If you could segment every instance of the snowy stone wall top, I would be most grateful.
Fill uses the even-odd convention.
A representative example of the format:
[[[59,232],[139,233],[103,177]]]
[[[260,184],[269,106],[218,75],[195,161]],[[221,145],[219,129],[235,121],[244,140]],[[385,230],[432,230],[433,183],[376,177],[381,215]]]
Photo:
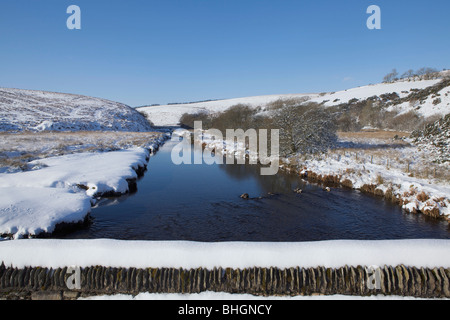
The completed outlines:
[[[87,267],[101,265],[106,267],[127,268],[184,268],[188,269],[203,268],[212,269],[216,267],[229,268],[275,267],[282,268],[301,267],[306,268],[320,266],[330,268],[337,268],[345,266],[395,266],[400,265],[430,268],[441,267],[450,268],[450,242],[446,240],[408,240],[386,241],[332,241],[293,243],[254,243],[240,242],[206,243],[178,241],[171,242],[157,241],[81,240],[48,240],[34,239],[30,240],[6,241],[0,242],[0,263],[16,268],[37,267],[58,268],[68,266]]]

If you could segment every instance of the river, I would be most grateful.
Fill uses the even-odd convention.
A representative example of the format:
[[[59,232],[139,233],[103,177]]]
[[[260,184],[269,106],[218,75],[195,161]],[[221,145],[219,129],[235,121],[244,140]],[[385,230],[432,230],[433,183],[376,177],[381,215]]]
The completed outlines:
[[[260,167],[248,165],[174,165],[171,160],[172,142],[167,142],[150,161],[145,176],[138,181],[138,192],[115,199],[103,199],[92,211],[93,222],[89,227],[64,235],[64,239],[92,239],[105,238],[125,240],[183,240],[213,242],[218,241],[285,241],[290,242],[346,239],[357,240],[407,239],[450,239],[450,231],[448,222],[437,221],[422,215],[405,214],[400,207],[380,198],[347,189],[334,189],[330,192],[323,191],[321,187],[302,181],[299,177],[280,172],[275,176],[260,176]],[[247,192],[252,199],[243,201],[239,196]],[[303,194],[297,194],[292,191],[296,188],[302,188]]]

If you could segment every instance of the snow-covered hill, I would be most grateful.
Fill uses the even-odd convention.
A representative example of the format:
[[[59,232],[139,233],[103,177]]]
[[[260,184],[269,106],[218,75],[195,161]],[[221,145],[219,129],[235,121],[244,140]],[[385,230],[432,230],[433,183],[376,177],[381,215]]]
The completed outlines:
[[[27,90],[0,88],[0,131],[119,131],[139,132],[152,130],[151,126],[142,114],[123,104],[102,99],[78,95]]]
[[[329,107],[345,103],[355,99],[361,101],[375,96],[379,97],[386,94],[397,93],[399,102],[403,99],[407,100],[410,95],[421,90],[434,86],[441,82],[441,78],[436,80],[429,80],[411,81],[405,80],[392,83],[384,83],[360,87],[338,92],[328,93],[273,95],[251,97],[186,104],[154,106],[138,108],[139,111],[147,114],[149,119],[156,125],[160,126],[171,125],[177,125],[182,115],[185,113],[193,114],[201,112],[215,113],[224,111],[234,105],[239,104],[244,104],[255,108],[260,107],[264,108],[271,103],[280,100],[301,99],[322,104]],[[403,113],[413,110],[426,117],[439,114],[444,115],[450,112],[450,86],[446,86],[437,93],[432,93],[424,99],[422,98],[417,101],[408,101],[397,104],[393,104],[388,108]]]
[[[235,105],[240,104],[248,105],[253,107],[264,106],[272,102],[282,99],[303,98],[312,96],[307,94],[293,94],[289,95],[274,95],[260,96],[240,98],[193,103],[186,104],[166,105],[145,107],[137,108],[139,111],[147,114],[149,119],[157,126],[176,126],[184,113],[193,114],[203,112],[213,113],[218,112],[222,112]]]

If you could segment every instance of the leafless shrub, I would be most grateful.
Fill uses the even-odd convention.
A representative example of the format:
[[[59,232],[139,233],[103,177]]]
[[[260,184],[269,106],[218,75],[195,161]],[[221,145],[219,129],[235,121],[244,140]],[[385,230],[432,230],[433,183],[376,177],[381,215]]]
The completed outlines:
[[[398,76],[398,73],[396,69],[393,69],[391,73],[389,73],[383,78],[383,82],[385,83],[389,83],[392,82],[396,80]]]
[[[187,129],[193,129],[194,127],[194,122],[197,121],[201,121],[203,124],[203,128],[207,128],[210,126],[211,122],[211,117],[208,113],[204,112],[198,112],[200,113],[191,114],[187,113],[183,114],[181,118],[180,119],[180,126]]]
[[[21,168],[25,168],[27,163],[30,161],[49,157],[82,152],[108,151],[134,147],[147,147],[157,139],[161,137],[162,133],[150,132],[43,132],[39,133],[26,133],[16,134],[0,133],[0,167]]]
[[[418,126],[422,125],[424,120],[416,111],[409,111],[409,112],[401,114],[391,118],[387,124],[389,128],[401,131],[406,131],[411,132],[418,128]]]
[[[300,104],[304,103],[309,100],[309,97],[302,97],[300,98],[280,99],[277,100],[267,104],[267,106],[266,106],[268,110],[278,110],[284,107],[295,106],[302,105]]]

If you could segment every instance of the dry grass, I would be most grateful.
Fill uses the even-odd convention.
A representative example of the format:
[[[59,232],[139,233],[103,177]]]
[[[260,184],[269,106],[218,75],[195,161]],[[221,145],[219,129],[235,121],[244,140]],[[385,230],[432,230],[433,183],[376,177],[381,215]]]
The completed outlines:
[[[83,152],[105,151],[116,150],[134,147],[146,147],[152,144],[156,140],[161,137],[162,133],[152,132],[147,132],[143,133],[137,132],[50,132],[34,133],[26,132],[21,134],[0,133],[0,167],[19,168],[21,169],[26,167],[27,162],[48,157]]]
[[[352,149],[342,148],[329,151],[328,156],[334,159],[344,161],[348,160],[355,161],[361,165],[375,164],[382,167],[386,170],[396,169],[412,177],[423,179],[435,179],[439,181],[446,182],[450,182],[450,171],[446,165],[435,163],[426,152],[421,152],[413,147],[408,147],[404,149],[398,148],[384,148],[362,149]]]
[[[430,199],[430,198],[425,192],[421,192],[421,193],[417,195],[417,199],[422,202],[424,202]]]
[[[391,140],[395,138],[396,136],[401,137],[409,137],[411,133],[405,132],[396,131],[370,130],[364,130],[366,131],[354,132],[339,132],[337,136],[341,139],[358,139],[356,140],[370,139]]]
[[[378,175],[376,181],[378,185],[383,185],[384,183],[384,178],[380,175]]]
[[[395,170],[400,171],[411,177],[433,181],[446,183],[450,182],[450,171],[446,165],[433,162],[428,153],[401,140],[393,140],[395,136],[403,137],[410,135],[406,132],[386,131],[366,131],[362,132],[339,132],[340,141],[356,143],[354,147],[349,146],[344,143],[342,147],[329,151],[328,156],[339,161],[352,161],[364,166],[370,164],[376,165],[385,168],[382,170]]]

